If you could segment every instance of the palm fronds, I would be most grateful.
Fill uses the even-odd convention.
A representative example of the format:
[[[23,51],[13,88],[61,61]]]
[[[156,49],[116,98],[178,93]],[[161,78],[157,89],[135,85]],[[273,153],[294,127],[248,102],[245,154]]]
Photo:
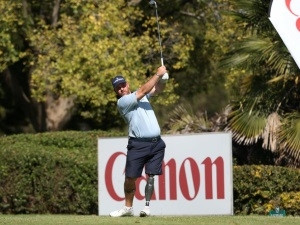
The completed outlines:
[[[234,9],[232,13],[236,21],[245,32],[245,36],[239,42],[233,44],[232,51],[228,53],[227,58],[222,62],[222,66],[241,75],[235,80],[239,81],[239,95],[238,102],[242,102],[244,107],[239,107],[240,103],[232,103],[234,109],[228,118],[228,126],[225,128],[233,133],[233,137],[239,144],[250,145],[262,140],[262,147],[278,153],[287,162],[294,165],[300,165],[300,112],[299,114],[300,101],[299,69],[268,18],[268,13],[269,1],[261,0],[233,0],[229,1],[234,5]],[[255,104],[255,99],[259,99]]]
[[[230,1],[234,6],[236,10],[233,11],[232,14],[235,18],[237,22],[244,24],[245,29],[257,33],[269,31],[273,31],[271,23],[269,23],[268,18],[269,1],[261,0],[230,0]]]
[[[279,128],[281,125],[281,119],[277,112],[273,112],[275,113],[272,113],[268,116],[266,125],[264,131],[262,135],[263,142],[262,147],[266,149],[270,149],[273,153],[274,152],[278,150],[278,135]]]
[[[300,159],[300,112],[295,112],[297,113],[292,113],[287,116],[286,117],[283,121],[282,125],[278,133],[278,138],[281,146],[280,147],[283,151],[287,153],[293,157],[297,159]]]
[[[287,114],[284,118],[276,112],[271,113],[266,117],[262,114],[256,111],[249,114],[249,110],[238,109],[230,113],[227,126],[225,130],[232,132],[233,138],[237,143],[246,145],[250,145],[254,144],[258,142],[258,140],[262,140],[262,147],[278,153],[288,159],[291,165],[300,165],[300,114],[299,112]]]
[[[258,140],[262,135],[267,123],[267,121],[266,117],[257,111],[253,112],[245,111],[240,108],[240,109],[234,111],[229,115],[229,119],[228,124],[225,130],[228,131],[232,132],[232,136],[234,140],[236,140],[237,143],[242,144],[248,145],[256,143]]]
[[[241,66],[245,68],[247,65],[247,69],[251,69],[255,68],[259,65],[262,65],[262,61],[267,66],[271,68],[275,71],[275,74],[283,74],[289,71],[290,65],[293,61],[288,51],[280,41],[275,41],[268,37],[264,37],[252,36],[242,41],[237,45],[235,50],[231,53],[230,57],[227,58],[222,61],[222,67],[230,67]]]
[[[197,113],[197,114],[192,111],[189,106],[179,105],[174,109],[174,111],[170,113],[169,118],[169,119],[166,125],[167,127],[168,133],[174,134],[179,133],[184,133],[182,134],[189,133],[202,132],[207,131],[211,131],[212,124],[211,123],[207,118],[207,116],[203,113]]]

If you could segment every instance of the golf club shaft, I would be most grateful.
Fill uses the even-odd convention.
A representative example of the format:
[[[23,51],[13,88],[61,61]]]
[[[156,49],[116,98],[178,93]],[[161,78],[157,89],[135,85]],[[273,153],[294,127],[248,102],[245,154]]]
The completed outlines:
[[[163,61],[163,57],[162,46],[160,32],[159,20],[157,6],[156,2],[154,0],[155,5],[156,19],[157,23],[157,27],[158,37],[160,49],[161,59],[161,63],[162,67],[164,65]]]
[[[150,4],[154,4],[155,7],[156,17],[157,26],[158,38],[160,48],[161,60],[161,65],[164,66],[163,54],[162,47],[162,43],[160,33],[159,19],[158,14],[157,5],[156,1],[152,0],[150,2]],[[165,76],[169,77],[168,76],[168,73],[165,73],[164,77]]]

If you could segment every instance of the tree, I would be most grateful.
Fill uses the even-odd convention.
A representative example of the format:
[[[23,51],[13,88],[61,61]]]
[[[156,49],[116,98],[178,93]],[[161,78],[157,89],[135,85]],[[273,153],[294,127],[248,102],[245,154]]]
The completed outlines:
[[[228,103],[229,99],[230,88],[226,89],[225,82],[227,73],[219,64],[225,53],[231,49],[232,43],[243,35],[228,13],[232,6],[226,0],[203,0],[199,1],[191,0],[178,0],[174,1],[170,4],[169,0],[158,1],[159,13],[169,24],[178,23],[182,32],[193,37],[193,48],[189,53],[189,60],[186,67],[171,74],[178,83],[178,87],[175,91],[180,96],[179,103],[173,106],[167,113],[165,112],[164,126],[167,132],[195,132],[213,130],[221,130],[221,127],[216,127],[220,120],[216,119],[216,115],[222,115],[227,113],[227,109],[224,109]],[[143,10],[149,10],[149,5],[146,4],[147,0],[140,3],[144,5]],[[211,128],[207,120],[213,120]],[[164,55],[168,58],[168,53]]]
[[[0,122],[5,120],[11,116],[13,123],[19,119],[18,116],[21,110],[26,116],[26,117],[32,119],[32,123],[37,129],[43,126],[41,123],[40,127],[33,118],[37,118],[37,111],[31,110],[34,108],[39,109],[43,106],[28,98],[28,89],[26,86],[27,76],[20,67],[21,67],[27,55],[26,46],[27,46],[26,35],[26,28],[30,20],[27,21],[22,18],[27,18],[27,11],[25,10],[27,6],[26,1],[1,1],[0,8],[0,51],[0,71],[1,75],[0,78],[2,94],[1,98],[2,116]],[[15,129],[10,129],[14,132],[19,132]],[[18,113],[10,113],[15,110]],[[21,85],[21,83],[25,83],[25,85]],[[5,126],[8,126],[12,123],[9,124]]]
[[[159,11],[162,17],[167,20],[169,24],[178,23],[182,32],[193,37],[193,48],[189,53],[189,60],[186,67],[172,74],[175,80],[179,82],[176,91],[180,97],[180,103],[186,104],[191,104],[193,109],[196,113],[200,111],[207,113],[209,117],[213,116],[227,105],[229,96],[225,87],[225,74],[223,69],[218,66],[221,59],[225,53],[230,47],[233,41],[240,35],[233,20],[223,11],[228,11],[231,7],[226,0],[177,0],[175,1],[163,0],[158,2],[161,10]]]
[[[110,79],[117,74],[121,73],[128,78],[133,88],[137,88],[145,79],[146,71],[154,71],[159,62],[152,64],[158,49],[155,30],[155,21],[154,17],[144,20],[142,11],[123,0],[105,1],[83,0],[50,0],[41,2],[32,0],[18,0],[13,6],[3,0],[3,7],[12,8],[14,14],[19,22],[16,32],[22,35],[15,41],[10,38],[9,41],[15,46],[11,48],[13,53],[9,54],[12,59],[2,66],[2,73],[6,76],[19,78],[24,75],[25,82],[15,82],[14,84],[21,89],[17,94],[25,112],[33,112],[29,117],[36,131],[61,130],[74,114],[79,114],[85,118],[91,118],[103,128],[113,125],[120,123],[121,119],[109,120],[117,113],[114,105],[115,97],[111,87]],[[162,20],[161,25],[165,26],[164,31],[173,42],[169,49],[174,70],[179,69],[184,66],[188,58],[186,53],[191,47],[191,39],[177,31],[175,26],[168,28]],[[165,102],[169,104],[174,103],[178,97],[173,92],[174,85],[168,85],[165,94]],[[16,54],[13,51],[17,42],[24,43]],[[17,67],[20,73],[14,72],[13,67]],[[0,58],[0,62],[9,59]],[[13,58],[18,53],[19,57]],[[13,32],[9,28],[7,32]],[[23,90],[25,85],[26,92]],[[7,48],[6,44],[2,45]]]
[[[236,6],[232,14],[235,20],[245,32],[245,38],[235,44],[233,49],[223,63],[231,69],[231,73],[229,82],[231,87],[235,84],[233,89],[238,91],[233,95],[236,96],[232,105],[232,111],[229,116],[227,129],[233,133],[233,137],[238,143],[246,145],[251,145],[262,141],[262,147],[277,153],[281,156],[277,162],[282,164],[287,163],[291,165],[300,165],[300,118],[299,107],[300,102],[299,69],[268,19],[268,13],[269,1],[257,0],[236,0],[231,2]]]

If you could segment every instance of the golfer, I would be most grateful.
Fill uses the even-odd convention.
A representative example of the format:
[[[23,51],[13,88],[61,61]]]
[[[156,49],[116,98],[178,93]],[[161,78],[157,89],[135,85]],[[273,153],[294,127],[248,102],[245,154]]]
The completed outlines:
[[[124,184],[125,200],[125,204],[123,208],[119,210],[111,212],[110,217],[134,216],[133,205],[133,201],[136,187],[135,184],[136,179],[141,176],[144,166],[147,177],[147,182],[145,188],[145,200],[146,198],[145,208],[139,213],[142,218],[150,215],[150,209],[149,204],[154,188],[154,175],[158,175],[162,174],[162,163],[166,146],[160,135],[160,128],[157,119],[149,102],[150,97],[162,91],[166,81],[165,76],[162,80],[163,75],[167,72],[165,66],[160,66],[155,74],[143,85],[135,92],[130,92],[130,86],[123,76],[117,76],[112,79],[112,84],[118,98],[117,105],[119,111],[129,126],[129,138],[127,148],[127,153],[125,171],[125,180]]]

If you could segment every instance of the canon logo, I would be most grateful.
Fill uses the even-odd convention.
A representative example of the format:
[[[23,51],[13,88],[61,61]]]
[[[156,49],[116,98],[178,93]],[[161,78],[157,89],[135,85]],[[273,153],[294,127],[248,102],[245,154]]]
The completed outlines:
[[[292,9],[292,4],[292,0],[285,0],[285,3],[287,7],[290,12],[291,13],[295,16],[297,17],[296,22],[296,26],[299,32],[300,30],[300,16],[293,11],[296,9]],[[294,6],[295,8],[295,6],[299,6],[299,1],[298,3],[294,3],[293,7]],[[298,8],[299,10],[299,7]]]
[[[201,188],[204,188],[205,199],[209,200],[214,198],[213,190],[216,190],[215,198],[220,199],[225,199],[224,162],[223,157],[219,156],[214,159],[208,157],[201,161],[197,161],[197,159],[188,157],[181,162],[179,162],[172,158],[163,164],[163,175],[158,176],[158,190],[155,190],[151,200],[177,200],[179,191],[186,200],[191,201],[197,197]],[[105,185],[111,198],[117,201],[124,201],[124,193],[117,193],[113,184],[113,168],[118,157],[126,157],[125,153],[121,152],[116,152],[109,157],[105,169]],[[139,200],[144,200],[144,195],[140,192],[139,184],[147,178],[143,176],[137,180],[136,185],[137,186],[135,196]],[[169,188],[169,196],[167,196],[166,192],[167,185]],[[198,167],[203,164],[204,171]],[[192,179],[188,180],[188,174]],[[193,189],[192,193],[188,190]],[[170,179],[166,180],[168,176]],[[215,184],[215,188],[213,188]]]

